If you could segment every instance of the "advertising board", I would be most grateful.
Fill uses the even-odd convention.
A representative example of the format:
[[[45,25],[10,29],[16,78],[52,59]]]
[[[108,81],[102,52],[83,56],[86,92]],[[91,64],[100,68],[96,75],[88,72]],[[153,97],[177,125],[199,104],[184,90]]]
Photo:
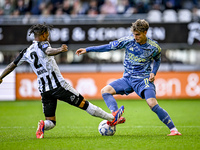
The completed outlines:
[[[156,89],[157,99],[183,99],[183,98],[187,99],[191,99],[195,98],[196,99],[200,98],[200,82],[199,80],[200,76],[200,72],[159,72],[156,77],[155,83]],[[103,87],[116,79],[121,78],[123,74],[122,72],[117,72],[113,73],[62,73],[66,81],[70,84],[78,91],[87,99],[102,99],[101,94],[101,90]],[[19,100],[35,100],[40,99],[40,94],[38,91],[36,75],[32,73],[16,73],[16,98]],[[121,96],[121,95],[116,96],[117,99],[141,99],[134,93],[127,96],[125,95]]]

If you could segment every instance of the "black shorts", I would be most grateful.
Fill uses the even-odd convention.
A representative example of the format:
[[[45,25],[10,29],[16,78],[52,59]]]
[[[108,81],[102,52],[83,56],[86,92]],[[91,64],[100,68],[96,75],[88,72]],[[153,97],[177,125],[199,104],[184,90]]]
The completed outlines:
[[[42,93],[41,94],[42,97],[43,111],[45,115],[45,117],[51,117],[55,116],[56,109],[57,105],[57,101],[58,99],[62,101],[66,102],[74,106],[79,107],[81,103],[84,99],[82,95],[80,94],[78,94],[72,90],[67,90],[62,87],[60,87],[53,89],[53,90]],[[84,104],[83,107],[80,108],[85,110],[88,106],[87,104],[87,102],[85,106]]]

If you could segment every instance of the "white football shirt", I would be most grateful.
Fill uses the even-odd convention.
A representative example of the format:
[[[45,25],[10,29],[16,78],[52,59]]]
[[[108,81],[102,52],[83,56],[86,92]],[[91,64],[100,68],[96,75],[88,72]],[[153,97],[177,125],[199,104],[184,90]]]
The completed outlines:
[[[15,60],[14,62],[17,66],[21,64],[26,61],[27,62],[28,62],[33,70],[37,76],[37,79],[39,87],[39,91],[42,93],[56,88],[60,86],[65,87],[63,88],[67,89],[69,88],[69,84],[66,83],[62,75],[61,74],[56,62],[54,58],[54,56],[49,56],[45,54],[45,50],[49,47],[51,47],[49,42],[47,41],[43,42],[33,41],[33,44],[28,47],[28,48],[21,51],[19,55]]]

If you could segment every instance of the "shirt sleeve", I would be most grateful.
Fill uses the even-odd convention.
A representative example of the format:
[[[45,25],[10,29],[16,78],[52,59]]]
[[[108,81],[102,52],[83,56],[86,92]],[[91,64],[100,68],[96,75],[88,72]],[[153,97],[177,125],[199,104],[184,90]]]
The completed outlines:
[[[109,43],[111,47],[112,50],[120,49],[125,48],[126,44],[129,43],[129,42],[134,40],[133,36],[125,36],[127,37],[123,37],[115,41],[113,41]]]
[[[109,44],[105,44],[107,45],[94,46],[86,48],[86,51],[89,52],[104,52],[112,50]]]
[[[50,43],[47,41],[43,42],[39,42],[38,44],[38,46],[45,54],[46,49],[49,47],[51,47]]]
[[[156,74],[159,68],[161,61],[161,49],[159,46],[154,53],[153,56],[154,60],[152,74],[153,72],[156,76]]]
[[[155,76],[159,68],[161,62],[161,58],[160,58],[156,60],[155,59],[153,65],[153,69],[152,74],[153,72]]]
[[[18,66],[19,65],[23,63],[24,61],[25,60],[21,58],[23,58],[25,53],[26,53],[27,49],[26,47],[25,49],[23,49],[20,53],[15,59],[13,62],[14,62],[14,64]]]
[[[86,51],[89,52],[104,52],[114,50],[120,49],[124,48],[127,43],[131,40],[133,40],[133,37],[131,36],[126,36],[128,37],[124,37],[114,41],[112,41],[108,44],[104,45],[96,46],[86,48]]]

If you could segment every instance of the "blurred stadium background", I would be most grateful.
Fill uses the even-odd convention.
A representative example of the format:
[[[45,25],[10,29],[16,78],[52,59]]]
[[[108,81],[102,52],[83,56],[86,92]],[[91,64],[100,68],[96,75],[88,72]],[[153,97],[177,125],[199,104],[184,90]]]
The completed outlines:
[[[74,52],[79,48],[93,45],[106,44],[111,41],[130,34],[130,24],[138,19],[146,19],[150,24],[150,28],[148,32],[148,37],[158,41],[162,49],[162,62],[155,83],[157,87],[157,94],[158,98],[170,98],[177,99],[182,98],[187,99],[200,98],[200,85],[199,80],[200,72],[200,52],[199,48],[200,34],[200,0],[0,0],[0,72],[17,56],[22,49],[30,45],[34,36],[28,36],[28,31],[31,25],[44,22],[54,25],[54,29],[51,33],[50,38],[52,47],[57,47],[64,43],[68,45],[69,51],[55,57],[63,74],[67,81],[88,99],[101,99],[100,89],[113,80],[122,76],[123,68],[124,51],[120,50],[103,53],[90,53],[77,57]],[[41,99],[37,89],[36,77],[30,68],[27,64],[23,64],[5,79],[3,83],[0,87],[0,100],[26,100]],[[117,96],[120,98],[139,99],[134,93],[129,96]]]

